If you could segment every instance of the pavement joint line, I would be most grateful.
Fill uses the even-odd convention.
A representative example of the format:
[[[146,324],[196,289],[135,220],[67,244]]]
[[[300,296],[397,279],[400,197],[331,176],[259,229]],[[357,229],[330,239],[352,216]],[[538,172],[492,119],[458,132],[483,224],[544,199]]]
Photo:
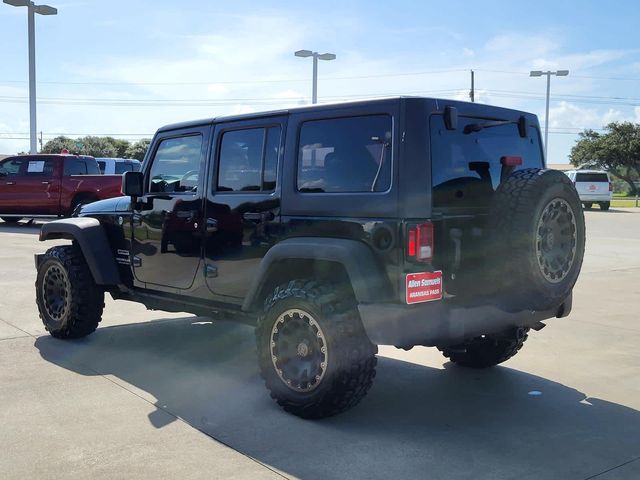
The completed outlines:
[[[602,475],[610,472],[614,470],[632,463],[636,461],[640,460],[640,456],[634,458],[616,466],[612,467],[608,469],[593,475],[585,478],[584,480],[590,480],[598,477]]]
[[[15,325],[8,321],[1,318],[0,317],[0,321],[26,334],[26,336],[31,336],[29,337],[37,338],[37,335],[34,335],[27,331]],[[13,337],[16,338],[25,338],[23,337]]]
[[[291,478],[282,474],[270,466],[251,456],[238,450],[229,444],[219,439],[194,425],[191,424],[168,409],[154,403],[128,388],[127,386],[115,381],[94,368],[71,361],[70,363],[85,368],[105,380],[120,388],[147,403],[155,408],[163,411],[172,417],[181,422],[185,425],[193,429],[210,438],[256,463],[282,478],[289,480],[291,480]]]
[[[25,338],[29,338],[32,336],[28,335],[24,335],[20,336],[17,336],[5,338],[0,338],[0,342],[6,341],[8,340],[12,340]]]

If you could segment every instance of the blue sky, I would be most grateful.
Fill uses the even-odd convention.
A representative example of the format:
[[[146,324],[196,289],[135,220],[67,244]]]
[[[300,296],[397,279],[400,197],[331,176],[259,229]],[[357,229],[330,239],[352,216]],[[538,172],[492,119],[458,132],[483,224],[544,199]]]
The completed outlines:
[[[470,68],[476,70],[477,101],[531,111],[544,120],[545,79],[527,77],[530,69],[570,69],[570,77],[553,79],[548,161],[564,163],[580,129],[601,127],[612,120],[640,121],[640,3],[629,1],[584,1],[574,6],[570,2],[456,1],[335,2],[183,1],[114,1],[50,0],[59,10],[58,17],[37,17],[38,127],[48,139],[55,135],[114,134],[130,139],[151,135],[161,125],[183,120],[303,104],[310,101],[311,60],[295,58],[292,51],[303,48],[337,53],[337,61],[320,63],[320,102],[390,94],[410,94],[467,99]],[[0,4],[0,34],[2,39],[0,79],[0,154],[28,150],[26,9]]]

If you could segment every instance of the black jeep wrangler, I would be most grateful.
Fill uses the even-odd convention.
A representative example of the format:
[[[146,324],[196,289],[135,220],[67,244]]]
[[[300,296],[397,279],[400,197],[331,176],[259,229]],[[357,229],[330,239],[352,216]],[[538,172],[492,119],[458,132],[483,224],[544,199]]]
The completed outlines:
[[[408,349],[416,345],[435,346],[454,363],[470,367],[491,367],[518,353],[530,329],[540,330],[545,319],[567,317],[584,253],[585,231],[581,202],[570,180],[563,173],[545,169],[537,118],[530,114],[490,106],[445,100],[405,97],[294,109],[189,122],[160,128],[151,144],[141,172],[127,172],[123,178],[123,196],[78,207],[73,218],[44,224],[39,240],[71,239],[70,246],[55,246],[37,257],[36,301],[44,324],[53,337],[68,339],[92,334],[102,318],[105,291],[115,298],[143,303],[147,308],[209,316],[225,315],[255,324],[259,369],[273,398],[287,411],[307,419],[333,415],[357,404],[370,389],[375,373],[377,345],[386,344]]]

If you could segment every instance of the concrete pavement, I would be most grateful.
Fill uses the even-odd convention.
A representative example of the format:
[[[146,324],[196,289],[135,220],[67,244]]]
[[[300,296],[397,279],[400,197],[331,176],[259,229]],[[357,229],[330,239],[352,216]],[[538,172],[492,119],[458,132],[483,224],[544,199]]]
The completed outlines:
[[[408,352],[382,347],[376,380],[368,397],[352,411],[315,423],[286,415],[271,401],[257,374],[252,328],[214,319],[146,311],[139,305],[108,300],[103,323],[96,333],[81,341],[63,342],[47,336],[37,316],[33,287],[35,277],[32,254],[45,248],[37,240],[35,227],[0,225],[0,349],[0,475],[4,478],[353,478],[396,478],[640,479],[640,325],[637,320],[640,290],[640,213],[632,210],[587,213],[588,243],[583,273],[574,293],[574,311],[567,319],[551,320],[542,332],[533,332],[521,352],[503,366],[485,371],[466,370],[449,364],[435,349],[415,348]]]

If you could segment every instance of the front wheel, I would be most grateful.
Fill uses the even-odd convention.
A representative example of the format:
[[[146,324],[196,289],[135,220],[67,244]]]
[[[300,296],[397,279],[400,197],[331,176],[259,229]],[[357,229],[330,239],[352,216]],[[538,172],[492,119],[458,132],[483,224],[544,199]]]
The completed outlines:
[[[80,338],[88,335],[96,329],[101,319],[104,306],[104,291],[97,286],[81,251],[77,245],[57,246],[50,249],[45,253],[38,267],[36,282],[36,300],[40,317],[47,331],[54,337],[64,339]]]
[[[349,289],[310,280],[295,280],[276,288],[265,303],[264,314],[260,317],[256,330],[256,335],[259,365],[262,377],[273,398],[288,412],[306,419],[317,419],[337,414],[355,406],[366,394],[371,387],[375,372],[377,347],[371,343],[365,333],[352,297],[344,292]]]
[[[484,335],[475,338],[463,344],[441,348],[443,355],[448,358],[454,363],[461,366],[475,368],[485,368],[497,365],[513,357],[522,347],[528,336],[528,328],[515,328],[498,335]]]

